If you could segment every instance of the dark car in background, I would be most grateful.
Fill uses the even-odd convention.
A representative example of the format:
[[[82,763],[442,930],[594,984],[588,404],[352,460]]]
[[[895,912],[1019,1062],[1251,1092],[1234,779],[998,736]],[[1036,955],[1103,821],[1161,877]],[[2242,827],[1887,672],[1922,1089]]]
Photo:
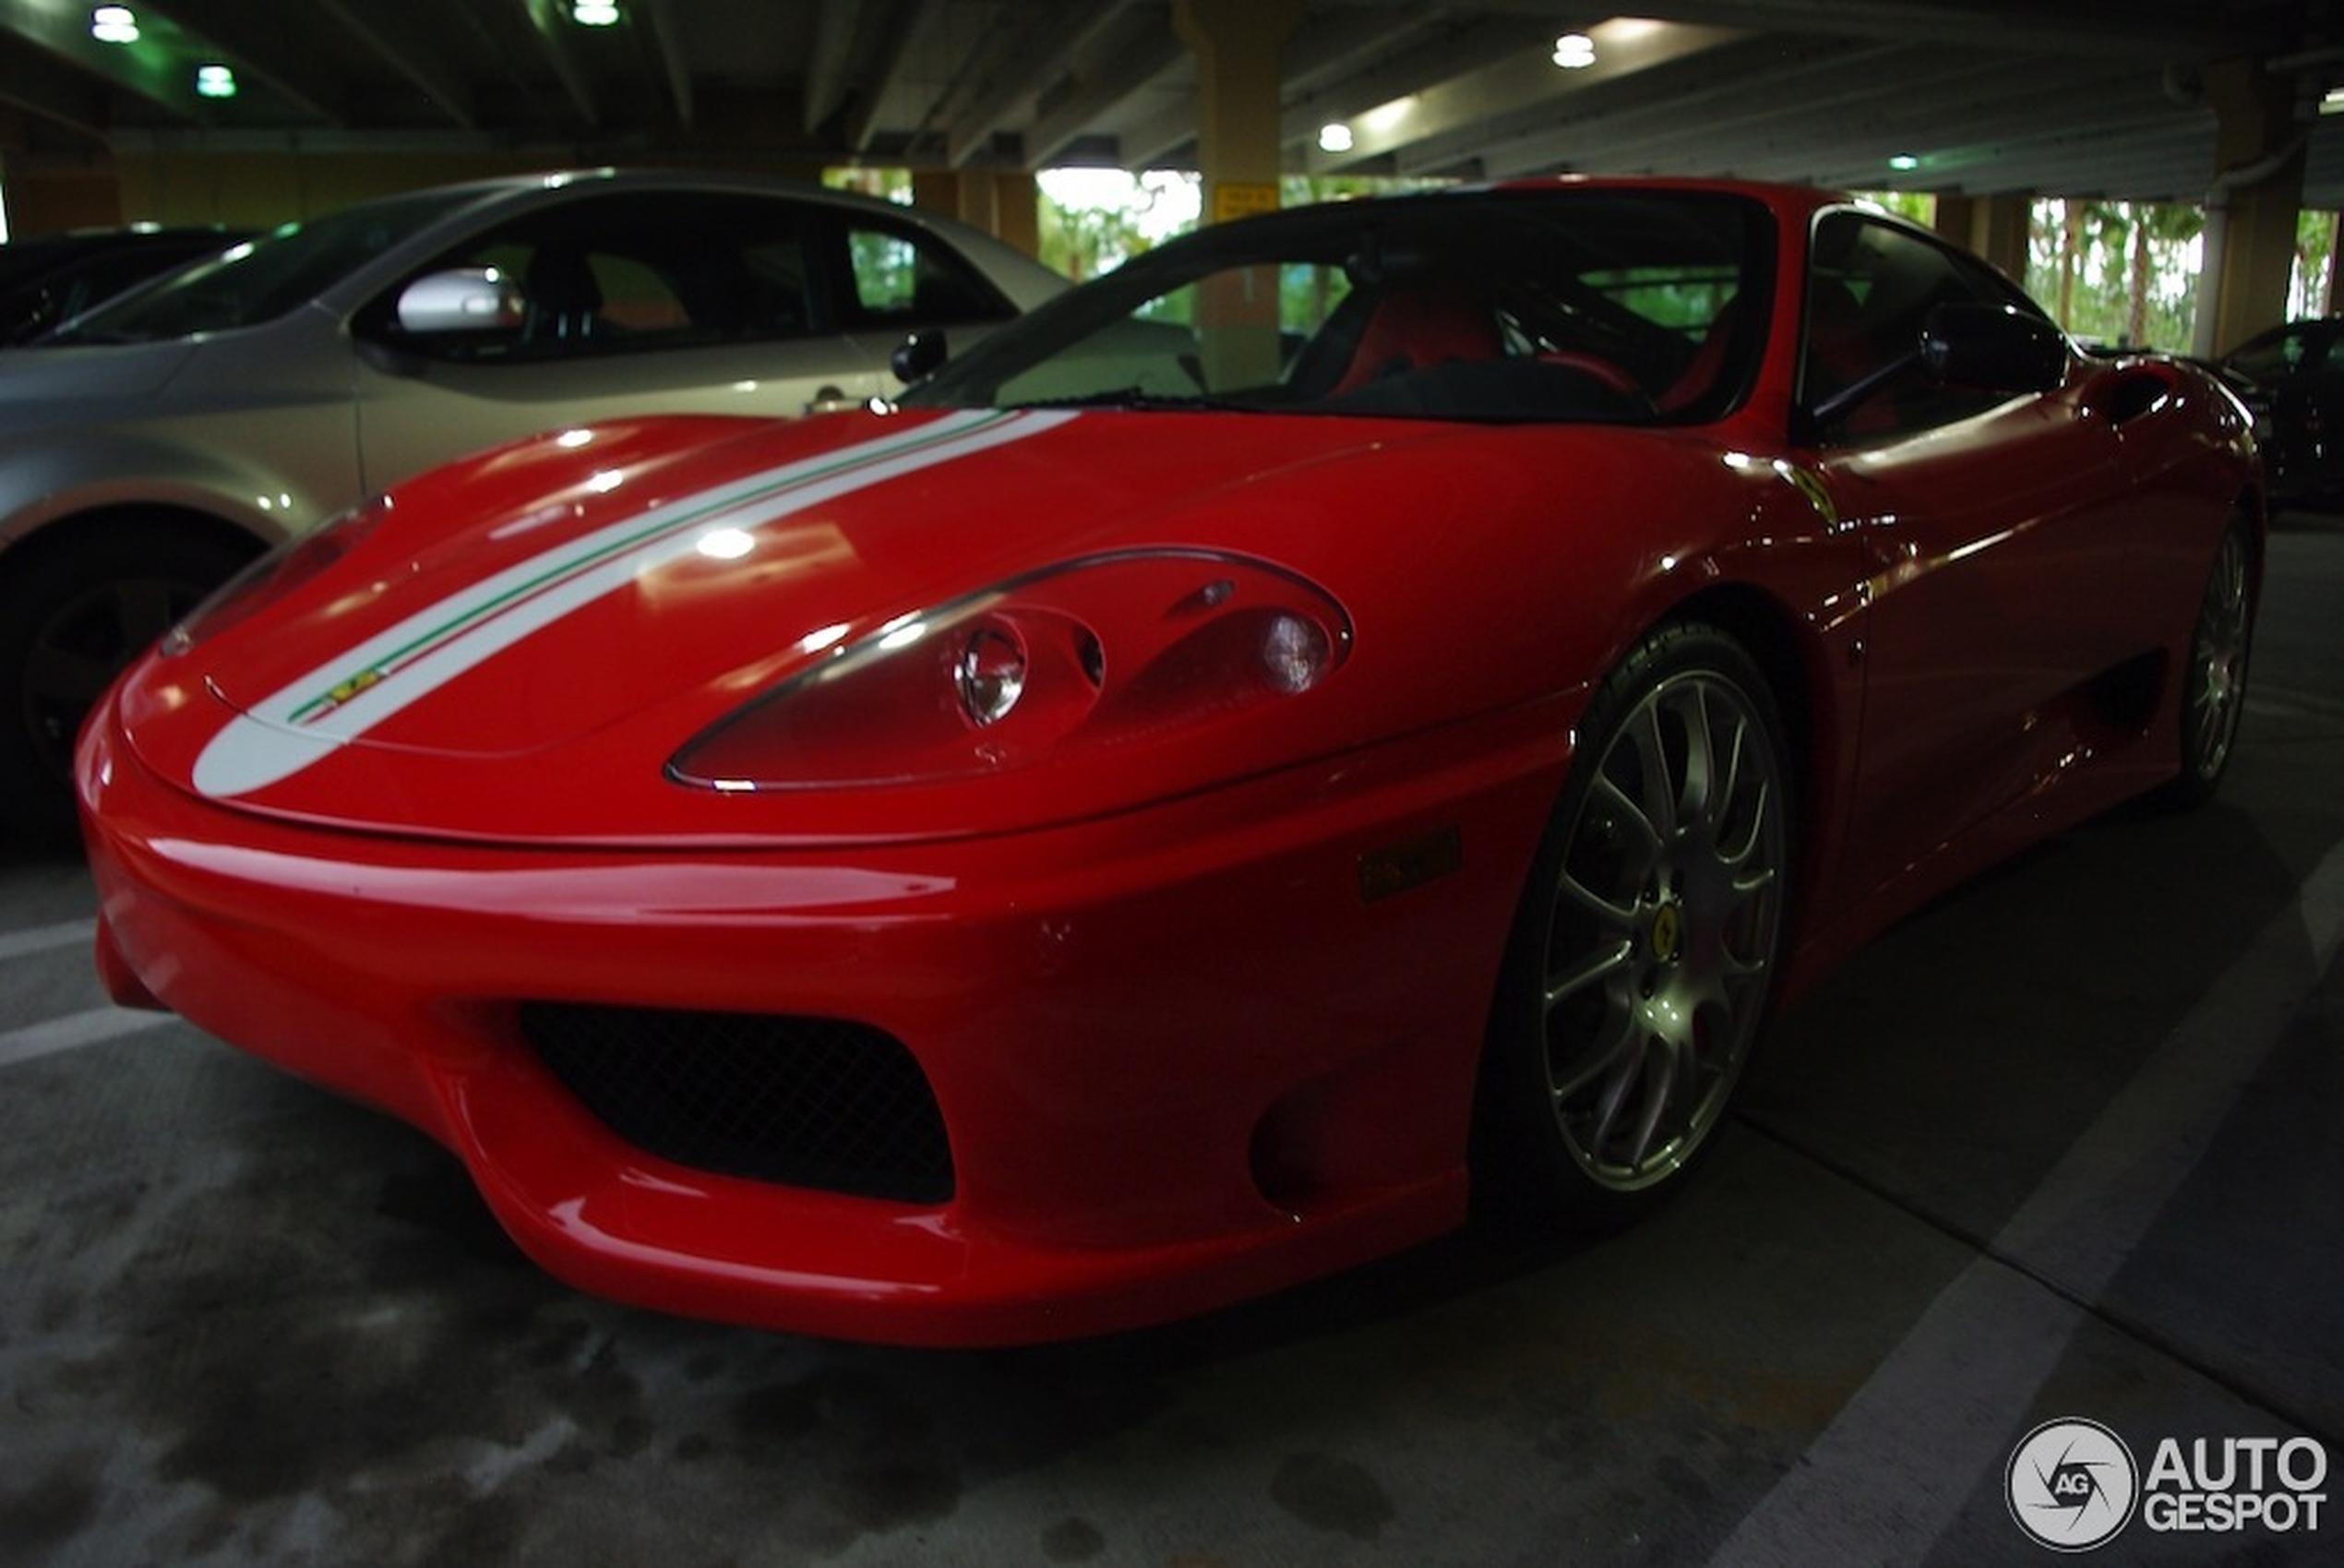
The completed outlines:
[[[2261,333],[2219,361],[2218,369],[2252,412],[2264,456],[2269,491],[2275,499],[2314,502],[2330,499],[2344,492],[2344,354],[2338,346],[2344,334],[2344,316],[2294,321]]]
[[[0,346],[26,343],[66,320],[130,288],[196,260],[214,255],[249,236],[246,232],[210,227],[134,225],[35,236],[0,244]]]

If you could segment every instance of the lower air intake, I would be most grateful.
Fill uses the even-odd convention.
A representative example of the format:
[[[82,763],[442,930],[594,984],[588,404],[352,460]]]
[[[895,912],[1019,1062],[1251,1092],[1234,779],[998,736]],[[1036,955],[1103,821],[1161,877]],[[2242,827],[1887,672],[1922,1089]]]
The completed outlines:
[[[590,1111],[626,1141],[673,1164],[718,1174],[903,1203],[939,1203],[953,1195],[954,1175],[941,1114],[921,1069],[904,1045],[880,1030],[841,1021],[789,1016],[534,1002],[520,1008],[522,1035],[553,1073]]]

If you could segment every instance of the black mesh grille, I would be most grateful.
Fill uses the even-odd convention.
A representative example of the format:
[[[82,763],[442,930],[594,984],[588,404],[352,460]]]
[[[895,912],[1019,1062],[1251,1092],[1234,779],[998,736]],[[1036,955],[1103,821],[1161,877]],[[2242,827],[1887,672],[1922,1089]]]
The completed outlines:
[[[530,1002],[520,1011],[523,1035],[550,1070],[586,1107],[628,1142],[677,1165],[721,1174],[900,1202],[938,1203],[952,1196],[954,1176],[940,1112],[922,1071],[906,1047],[886,1033],[855,1023],[814,1018]]]

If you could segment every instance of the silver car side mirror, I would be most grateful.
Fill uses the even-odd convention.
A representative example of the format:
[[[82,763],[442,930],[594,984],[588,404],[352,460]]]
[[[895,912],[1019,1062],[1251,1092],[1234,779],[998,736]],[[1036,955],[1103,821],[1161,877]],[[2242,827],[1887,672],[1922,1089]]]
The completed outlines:
[[[517,329],[522,322],[526,304],[518,283],[495,268],[450,269],[428,274],[409,284],[399,296],[397,310],[399,325],[409,332],[426,334]]]

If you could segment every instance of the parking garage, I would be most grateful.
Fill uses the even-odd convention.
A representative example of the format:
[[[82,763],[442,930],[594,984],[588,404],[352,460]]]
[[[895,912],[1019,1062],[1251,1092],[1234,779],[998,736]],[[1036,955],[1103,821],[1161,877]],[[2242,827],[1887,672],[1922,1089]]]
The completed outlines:
[[[2273,518],[2246,715],[2221,796],[2186,819],[2125,808],[2067,832],[1899,923],[1776,1022],[1704,1179],[1636,1229],[1597,1240],[1483,1226],[1281,1293],[1162,1326],[1036,1347],[915,1351],[786,1335],[626,1309],[549,1279],[504,1237],[453,1157],[417,1131],[280,1074],[166,1014],[112,1007],[90,958],[100,910],[79,854],[31,836],[0,844],[0,1562],[30,1563],[2029,1563],[2057,1553],[2022,1522],[2026,1478],[2102,1498],[2097,1433],[2125,1440],[2140,1502],[2111,1554],[2148,1563],[2326,1562],[2344,1397],[2336,1271],[2344,1038],[2343,524],[2305,504]],[[1936,190],[1939,228],[2005,258],[2025,201],[2053,194],[2224,203],[2198,311],[2218,349],[2279,316],[2297,209],[2344,205],[2344,162],[2314,114],[2334,54],[2303,6],[2147,6],[2060,21],[2035,6],[1842,6],[1813,33],[1768,3],[1657,6],[1687,30],[1568,88],[1552,60],[1559,23],[1521,7],[844,6],[805,7],[760,30],[743,9],[672,0],[628,18],[625,46],[554,32],[546,6],[481,12],[463,51],[427,48],[424,23],[321,8],[280,37],[257,6],[147,20],[152,36],[252,64],[250,97],[213,120],[138,92],[118,66],[30,74],[27,60],[100,58],[95,42],[12,38],[21,126],[0,157],[15,222],[270,222],[454,171],[635,155],[816,170],[836,157],[911,167],[922,198],[1018,239],[1036,168],[1066,158],[1200,168],[1209,212],[1235,213],[1295,167],[1465,179],[1608,167]],[[1361,136],[1342,163],[1317,131],[1407,98],[1429,116],[1423,138]],[[1539,47],[1529,74],[1499,41]]]

